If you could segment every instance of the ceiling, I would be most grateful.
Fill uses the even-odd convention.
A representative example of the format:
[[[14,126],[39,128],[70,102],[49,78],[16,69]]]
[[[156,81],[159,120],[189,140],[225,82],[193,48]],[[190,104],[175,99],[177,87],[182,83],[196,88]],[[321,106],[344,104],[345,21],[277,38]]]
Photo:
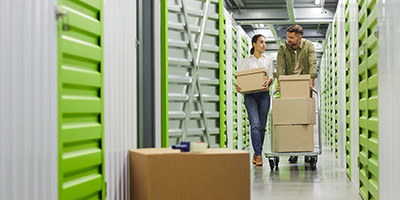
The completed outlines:
[[[309,39],[314,42],[316,49],[318,59],[322,56],[323,41],[325,40],[326,34],[330,28],[330,23],[333,19],[337,8],[338,0],[224,0],[224,6],[235,20],[247,33],[251,37],[256,34],[261,33],[267,37],[267,53],[269,53],[273,56],[276,55],[280,42],[286,41],[286,28],[291,25],[298,24],[302,26],[304,30],[303,38]]]

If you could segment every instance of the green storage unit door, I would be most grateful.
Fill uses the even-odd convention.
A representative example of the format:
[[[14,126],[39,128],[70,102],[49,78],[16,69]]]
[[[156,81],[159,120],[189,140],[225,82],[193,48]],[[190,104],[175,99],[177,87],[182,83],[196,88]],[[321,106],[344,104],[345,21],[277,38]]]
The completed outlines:
[[[376,0],[362,0],[358,2],[359,8],[359,33],[359,79],[359,127],[360,125],[359,136],[359,166],[360,170],[359,174],[360,178],[360,194],[365,199],[379,199],[379,185],[378,132],[379,132],[378,127],[378,40],[376,35],[377,27],[377,4]]]
[[[219,45],[220,49],[219,58],[219,81],[220,85],[219,90],[220,100],[219,104],[220,124],[220,147],[223,148],[227,148],[228,144],[227,133],[227,91],[226,63],[226,51],[227,47],[225,37],[226,39],[226,22],[225,15],[221,14],[219,20]],[[223,12],[223,7],[221,3],[219,6],[219,13],[224,13]]]
[[[351,177],[351,142],[350,115],[350,63],[349,65],[350,57],[350,28],[349,15],[350,11],[349,6],[349,2],[348,0],[346,1],[345,10],[345,50],[346,68],[345,79],[346,101],[346,143],[345,147],[346,159],[346,172],[350,179]]]
[[[242,95],[242,100],[241,98],[242,104],[242,141],[243,145],[242,148],[245,148],[250,146],[250,131],[251,131],[250,127],[250,123],[248,119],[247,111],[244,104],[244,95]],[[241,36],[241,60],[242,60],[248,56],[250,50],[249,47],[249,42],[245,37]]]
[[[233,134],[232,132],[233,138],[233,149],[237,149],[239,148],[238,143],[239,145],[238,124],[238,111],[237,107],[238,103],[238,94],[235,88],[236,86],[237,81],[236,76],[237,66],[238,68],[237,58],[238,54],[237,49],[237,30],[233,25],[232,27],[232,107],[233,105],[232,111],[233,117],[232,115],[233,121],[232,126]]]
[[[337,19],[335,20],[334,29],[335,30],[334,37],[334,49],[333,47],[334,55],[334,72],[333,77],[334,81],[333,88],[334,97],[332,98],[333,106],[333,111],[332,120],[334,121],[333,125],[334,133],[334,145],[335,155],[337,159],[338,157],[338,89],[338,74],[337,70],[338,62],[338,42],[337,44],[338,38],[337,30],[338,28],[337,23]]]
[[[58,31],[58,88],[59,92],[58,97],[59,115],[58,119],[59,125],[58,137],[59,143],[59,199],[105,199],[104,183],[103,118],[103,73],[102,16],[102,0],[84,0],[80,1],[64,0],[59,0],[58,3],[62,9],[68,12],[63,21],[70,25],[70,30],[65,32],[62,28],[62,20],[59,20]]]

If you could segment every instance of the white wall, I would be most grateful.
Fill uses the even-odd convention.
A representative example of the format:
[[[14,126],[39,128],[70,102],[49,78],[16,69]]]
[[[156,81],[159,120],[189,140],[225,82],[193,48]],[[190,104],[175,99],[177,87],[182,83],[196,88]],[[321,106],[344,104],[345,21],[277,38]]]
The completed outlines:
[[[358,165],[359,149],[359,92],[358,83],[359,85],[358,69],[358,23],[358,4],[357,0],[350,0],[349,6],[350,12],[349,20],[350,22],[350,108],[351,118],[350,122],[351,136],[350,140],[351,142],[351,180],[358,192],[359,190],[359,169]]]
[[[345,25],[344,4],[345,4],[344,0],[339,0],[336,14],[338,19],[337,26],[337,46],[336,46],[338,54],[337,61],[337,75],[338,105],[338,136],[338,158],[341,166],[345,169],[346,167],[346,154],[345,150],[346,140],[346,100],[345,77],[346,68],[345,63]]]
[[[107,183],[107,199],[129,199],[129,155],[128,150],[137,148],[137,84],[136,45],[136,0],[104,0],[104,75],[104,107],[105,121],[104,125],[105,137],[105,179]]]
[[[399,155],[400,151],[400,115],[400,86],[400,69],[399,65],[400,61],[400,57],[397,48],[400,41],[400,27],[397,25],[400,20],[400,3],[398,0],[392,1],[378,0],[378,20],[379,36],[378,35],[379,50],[379,124],[379,199],[399,199],[398,190],[400,183],[400,172],[398,168],[400,165],[400,159]]]
[[[55,10],[56,0],[0,0],[0,7],[0,143],[0,199],[9,200],[29,199],[34,200],[49,200],[58,199],[58,153],[57,124],[58,120],[57,111],[57,26],[55,16]]]

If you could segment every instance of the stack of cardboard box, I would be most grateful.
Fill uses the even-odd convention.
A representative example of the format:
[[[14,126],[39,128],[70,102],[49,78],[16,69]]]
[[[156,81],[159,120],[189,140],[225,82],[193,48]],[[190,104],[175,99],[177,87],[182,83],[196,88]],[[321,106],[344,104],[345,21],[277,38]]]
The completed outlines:
[[[314,150],[313,133],[313,126],[316,122],[315,103],[315,99],[310,98],[310,94],[309,85],[310,75],[294,75],[290,76],[280,76],[281,95],[281,99],[273,99],[273,117],[272,146],[272,150],[275,152],[306,152]]]

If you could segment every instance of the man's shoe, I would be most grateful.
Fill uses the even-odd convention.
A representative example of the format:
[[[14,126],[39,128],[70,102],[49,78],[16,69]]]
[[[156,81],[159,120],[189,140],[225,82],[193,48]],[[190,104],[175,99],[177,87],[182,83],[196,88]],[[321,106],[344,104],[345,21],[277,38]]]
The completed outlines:
[[[253,156],[252,163],[255,164],[256,164],[256,155],[254,153]]]
[[[262,166],[263,165],[262,156],[263,155],[259,155],[257,156],[256,157],[256,166]]]
[[[289,161],[288,159],[289,163],[296,163],[298,159],[298,156],[290,156]]]

